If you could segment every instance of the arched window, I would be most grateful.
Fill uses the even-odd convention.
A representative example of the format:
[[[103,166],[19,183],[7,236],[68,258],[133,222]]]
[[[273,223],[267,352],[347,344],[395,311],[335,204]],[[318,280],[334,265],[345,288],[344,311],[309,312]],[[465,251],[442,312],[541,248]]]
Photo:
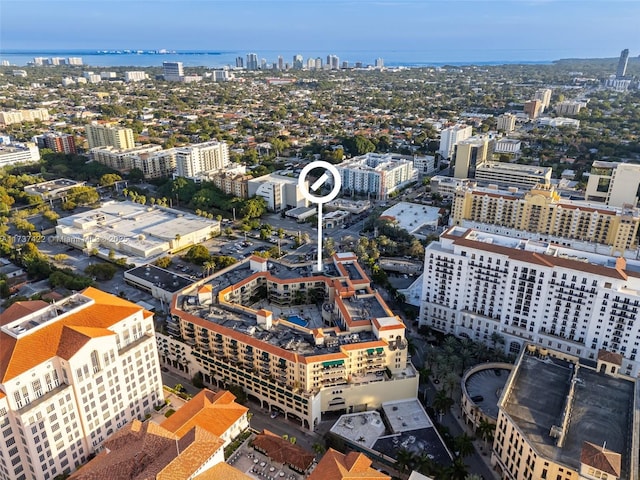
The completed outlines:
[[[91,361],[93,369],[93,373],[97,373],[100,369],[100,366],[98,352],[95,350],[91,352]]]

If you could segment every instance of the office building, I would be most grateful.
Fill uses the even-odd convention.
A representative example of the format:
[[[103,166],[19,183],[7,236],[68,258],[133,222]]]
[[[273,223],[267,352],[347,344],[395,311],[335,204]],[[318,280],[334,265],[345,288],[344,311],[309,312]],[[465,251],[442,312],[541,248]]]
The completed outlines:
[[[364,155],[346,160],[336,166],[342,178],[342,192],[347,192],[369,194],[380,200],[387,199],[390,194],[417,179],[417,173],[414,168],[412,160],[401,155],[388,153],[386,154],[368,153]]]
[[[96,147],[90,151],[93,160],[108,166],[123,173],[127,173],[134,169],[139,169],[143,174],[145,178],[154,178],[165,177],[173,174],[176,169],[176,148],[163,150],[160,145],[152,144],[148,144],[128,149],[120,149],[109,146],[107,147]]]
[[[163,76],[165,81],[176,81],[178,82],[183,81],[184,77],[183,62],[163,62]]]
[[[224,142],[219,142],[215,140],[189,146],[176,148],[176,176],[197,179],[210,172],[216,172],[225,169],[229,163],[229,156],[228,145]]]
[[[75,140],[73,135],[60,133],[47,133],[36,137],[33,139],[37,142],[38,148],[45,148],[53,150],[55,152],[67,154],[76,154],[76,149]]]
[[[629,49],[622,50],[620,55],[619,60],[616,71],[616,79],[621,79],[625,78],[628,61],[629,53]]]
[[[516,139],[505,138],[501,138],[495,142],[495,146],[494,151],[495,154],[509,154],[514,155],[519,153],[521,146],[521,141]]]
[[[421,302],[420,323],[443,332],[491,344],[493,334],[501,335],[506,353],[518,354],[526,342],[594,360],[601,349],[622,355],[620,373],[635,376],[640,372],[640,363],[637,357],[640,340],[640,325],[634,322],[640,306],[640,261],[587,252],[542,241],[521,239],[454,226],[445,231],[439,239],[426,247]]]
[[[450,218],[451,224],[491,232],[510,235],[515,238],[549,241],[558,244],[584,249],[595,250],[608,255],[616,255],[635,254],[638,247],[638,229],[640,225],[640,212],[634,208],[620,208],[591,204],[563,199],[552,185],[537,185],[531,189],[521,192],[473,187],[459,188],[456,193]],[[607,247],[598,250],[594,244]]]
[[[57,179],[24,186],[24,191],[30,195],[38,196],[44,200],[47,200],[63,198],[71,189],[85,185],[85,182],[80,182],[68,179],[58,178]]]
[[[528,344],[521,354],[498,401],[499,413],[490,461],[502,479],[518,480],[537,479],[600,480],[630,480],[638,478],[638,441],[637,426],[640,421],[636,380],[618,375],[620,356],[601,350],[595,360],[589,360],[579,355],[571,355],[549,348]]]
[[[39,300],[14,305],[4,312],[0,329],[1,356],[0,369],[0,423],[3,433],[0,449],[0,478],[9,480],[19,478],[45,480],[74,470],[101,448],[105,438],[135,419],[141,419],[164,399],[154,332],[153,315],[136,304],[91,287],[51,305]]]
[[[413,164],[414,168],[419,176],[423,176],[430,175],[434,173],[436,169],[435,160],[435,156],[425,155],[427,156],[417,156],[417,155],[413,157]]]
[[[497,130],[503,132],[508,133],[515,130],[516,119],[516,115],[509,113],[505,113],[497,117]]]
[[[303,69],[303,65],[304,59],[303,61],[303,56],[299,54],[297,54],[293,56],[293,61],[292,65],[294,70],[301,70]]]
[[[40,153],[38,147],[33,143],[13,143],[8,145],[0,144],[0,168],[16,164],[25,163],[32,163],[40,160]]]
[[[496,141],[487,135],[477,135],[458,142],[455,149],[454,172],[454,178],[464,179],[465,178],[475,178],[477,168],[492,157],[494,147]]]
[[[541,167],[500,162],[486,162],[476,166],[475,178],[478,183],[485,185],[489,185],[493,184],[506,187],[531,188],[538,184],[545,185],[549,185],[551,180],[552,171],[552,167]]]
[[[251,256],[211,277],[207,283],[189,287],[174,297],[168,329],[170,336],[157,335],[161,361],[191,376],[196,371],[202,371],[205,383],[238,385],[263,408],[280,412],[289,419],[310,430],[317,426],[323,414],[376,409],[388,401],[415,398],[417,391],[417,375],[408,358],[404,324],[390,310],[380,295],[372,289],[370,280],[352,253],[337,253],[323,264],[323,272],[313,274],[310,267],[291,267],[277,261]]]
[[[455,151],[455,147],[460,142],[472,136],[472,127],[465,125],[456,125],[451,127],[443,129],[441,132],[440,146],[438,152],[443,159],[451,159]]]
[[[129,71],[125,72],[124,77],[125,82],[130,83],[138,82],[143,81],[148,79],[148,75],[143,71]]]
[[[298,184],[298,178],[279,174],[276,172],[247,180],[248,197],[259,196],[265,199],[268,211],[278,212],[294,208],[308,206],[308,200],[303,196]]]
[[[109,146],[122,150],[131,149],[135,147],[133,129],[105,124],[92,123],[85,127],[86,136],[89,148],[92,149],[96,147]]]
[[[566,127],[578,129],[580,126],[580,120],[575,119],[571,118],[561,117],[539,117],[536,121],[536,125],[544,127],[551,127],[555,128]]]
[[[543,104],[540,100],[532,100],[525,102],[523,110],[525,114],[528,115],[529,119],[535,119],[542,113],[544,109]]]
[[[534,96],[534,100],[538,100],[542,103],[541,109],[541,113],[549,108],[552,92],[552,90],[548,88],[543,88],[545,89],[540,89],[535,92]]]
[[[258,70],[258,58],[257,54],[253,53],[249,53],[246,57],[246,69],[249,70],[253,71]]]
[[[602,202],[614,207],[636,206],[640,189],[640,164],[633,164],[616,162],[594,161],[589,176],[585,196],[586,201],[593,201]]]
[[[244,61],[243,57],[239,56],[236,58],[235,64],[236,68],[244,68]]]

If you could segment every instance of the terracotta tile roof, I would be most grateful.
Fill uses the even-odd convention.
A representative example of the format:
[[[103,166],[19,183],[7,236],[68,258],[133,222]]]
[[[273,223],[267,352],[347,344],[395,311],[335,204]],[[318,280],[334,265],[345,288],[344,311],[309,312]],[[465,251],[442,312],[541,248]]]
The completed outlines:
[[[159,472],[155,476],[156,480],[173,480],[189,478],[195,472],[212,456],[223,447],[224,441],[217,436],[199,427],[195,427],[182,437],[179,442],[180,454]]]
[[[301,472],[306,471],[311,465],[315,457],[313,453],[309,452],[298,446],[267,430],[263,430],[261,434],[257,435],[251,444],[257,449],[263,452],[270,458],[276,462],[289,465]]]
[[[225,463],[219,463],[195,477],[194,480],[253,480],[253,478],[245,474],[239,470]]]
[[[589,442],[584,442],[582,448],[580,462],[584,464],[611,475],[619,478],[621,471],[621,456],[620,454]]]
[[[620,366],[622,365],[623,356],[621,354],[604,350],[599,350],[597,360],[602,361]]]
[[[235,402],[235,396],[226,390],[215,393],[207,389],[203,389],[191,400],[160,424],[163,428],[180,436],[196,426],[200,427],[217,436],[221,436],[248,412],[248,408]]]
[[[43,362],[56,356],[61,340],[64,326],[83,327],[89,327],[95,329],[105,329],[138,312],[143,311],[142,307],[113,295],[101,291],[90,286],[81,293],[95,300],[94,304],[85,307],[76,312],[61,318],[17,339],[12,336],[0,332],[0,382],[5,382],[19,375]],[[144,311],[145,317],[148,312]],[[68,353],[66,346],[64,350]]]
[[[316,467],[308,478],[308,480],[390,480],[389,476],[371,468],[371,460],[362,453],[354,452],[345,455],[330,448],[321,459]]]
[[[63,326],[56,355],[66,360],[68,360],[84,346],[90,339],[103,336],[116,335],[113,331],[103,328],[82,327],[70,326]]]
[[[13,304],[2,313],[0,317],[0,325],[5,325],[28,315],[48,306],[49,304],[41,300],[34,300],[32,301],[20,301]]]

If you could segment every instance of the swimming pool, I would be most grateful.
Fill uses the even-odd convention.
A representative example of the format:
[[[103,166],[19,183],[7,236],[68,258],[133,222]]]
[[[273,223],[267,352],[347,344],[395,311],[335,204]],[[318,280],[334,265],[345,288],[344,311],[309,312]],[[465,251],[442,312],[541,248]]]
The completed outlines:
[[[297,315],[290,315],[287,317],[287,321],[303,327],[306,327],[308,324],[308,322],[299,316]]]

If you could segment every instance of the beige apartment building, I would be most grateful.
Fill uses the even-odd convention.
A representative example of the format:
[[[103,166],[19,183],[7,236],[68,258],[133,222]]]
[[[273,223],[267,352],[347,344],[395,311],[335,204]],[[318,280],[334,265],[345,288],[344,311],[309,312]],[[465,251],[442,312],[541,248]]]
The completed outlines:
[[[123,127],[100,124],[95,123],[86,126],[85,128],[89,149],[92,149],[96,147],[109,146],[122,150],[131,149],[135,147],[135,143],[132,129]]]
[[[452,225],[483,228],[477,224],[486,224],[499,226],[508,229],[540,234],[536,239],[555,237],[594,243],[611,246],[610,255],[621,254],[638,246],[638,229],[640,225],[640,211],[635,208],[619,208],[589,204],[562,199],[553,186],[538,185],[527,192],[507,191],[474,187],[458,188],[454,200],[451,218]]]
[[[143,172],[144,178],[156,178],[169,176],[176,170],[176,154],[175,149],[171,149],[163,150],[160,145],[151,144],[134,147],[129,149],[119,149],[112,146],[98,147],[90,150],[93,159],[98,162],[108,166],[123,173],[127,173],[136,168]]]
[[[602,202],[608,205],[622,207],[627,205],[636,206],[640,195],[640,164],[623,163],[619,162],[595,161],[592,165],[585,194],[585,198],[589,201],[593,201]]]
[[[324,412],[344,413],[379,408],[383,402],[416,397],[418,377],[408,358],[404,324],[387,306],[351,253],[337,253],[325,266],[324,272],[312,274],[307,267],[291,268],[283,264],[253,256],[176,295],[171,308],[170,337],[158,336],[158,345],[161,361],[190,375],[201,370],[206,382],[220,386],[232,384],[241,386],[249,396],[271,411],[276,411],[310,429],[317,425]]]
[[[213,175],[211,178],[215,186],[222,190],[226,194],[241,198],[248,198],[249,193],[248,190],[248,181],[254,178],[250,175],[244,174],[237,174],[226,172],[217,175]]]

